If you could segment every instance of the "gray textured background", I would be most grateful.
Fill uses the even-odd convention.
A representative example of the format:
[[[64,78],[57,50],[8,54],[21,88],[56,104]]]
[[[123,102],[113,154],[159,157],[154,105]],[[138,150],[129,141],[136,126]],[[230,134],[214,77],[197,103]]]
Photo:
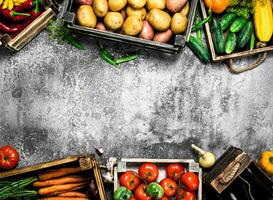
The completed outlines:
[[[168,55],[142,50],[141,59],[122,65],[122,69],[114,69],[100,59],[94,41],[85,37],[81,39],[87,47],[87,51],[80,51],[69,46],[63,46],[48,40],[47,33],[44,31],[20,52],[15,54],[4,53],[1,49],[0,64],[0,145],[9,144],[14,146],[20,151],[21,159],[20,166],[43,162],[73,154],[77,154],[85,152],[94,152],[93,145],[102,146],[106,151],[104,158],[111,156],[125,157],[184,158],[193,158],[197,155],[190,150],[190,144],[194,143],[214,152],[219,156],[230,144],[242,148],[255,159],[262,150],[273,148],[273,93],[272,84],[273,80],[272,55],[270,55],[262,66],[252,71],[238,75],[231,75],[224,64],[202,65],[187,47],[184,52],[178,56]],[[111,43],[109,49],[117,55],[134,49],[127,46],[114,47]],[[244,59],[236,63],[243,64],[252,60]]]

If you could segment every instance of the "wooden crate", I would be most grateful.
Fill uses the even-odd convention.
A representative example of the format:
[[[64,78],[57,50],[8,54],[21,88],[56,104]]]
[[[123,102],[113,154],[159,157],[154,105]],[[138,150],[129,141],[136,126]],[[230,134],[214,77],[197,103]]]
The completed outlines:
[[[117,165],[114,169],[114,192],[119,186],[119,178],[121,174],[129,170],[136,172],[142,163],[146,163],[147,162],[156,164],[159,170],[159,175],[158,180],[164,179],[165,175],[165,168],[168,164],[173,163],[179,163],[186,167],[187,172],[188,171],[197,173],[199,178],[199,187],[197,191],[197,196],[196,200],[202,200],[202,169],[200,168],[198,163],[194,162],[194,160],[190,159],[155,159],[135,158],[123,158],[119,160]]]
[[[212,34],[211,34],[209,22],[205,24],[205,29],[208,41],[208,46],[209,46],[213,61],[219,61],[237,58],[251,56],[260,53],[266,52],[273,51],[273,37],[272,37],[270,42],[268,42],[268,46],[261,48],[256,48],[252,50],[248,50],[235,52],[231,54],[227,55],[217,55],[213,43]],[[200,0],[201,10],[203,18],[205,18],[208,16],[206,8],[204,2],[204,0]]]
[[[72,156],[61,159],[43,163],[31,166],[15,169],[13,170],[0,173],[0,180],[5,178],[10,178],[23,177],[25,178],[37,175],[41,172],[43,172],[52,169],[62,167],[80,167],[83,172],[88,172],[88,174],[90,170],[91,175],[94,176],[97,187],[99,194],[100,200],[107,200],[107,199],[104,187],[100,170],[99,165],[94,156],[87,154],[83,154],[85,155]]]

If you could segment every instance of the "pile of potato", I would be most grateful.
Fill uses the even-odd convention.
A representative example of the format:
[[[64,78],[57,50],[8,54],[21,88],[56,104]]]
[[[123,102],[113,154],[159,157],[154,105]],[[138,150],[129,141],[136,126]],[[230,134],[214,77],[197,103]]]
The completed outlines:
[[[137,36],[143,39],[166,43],[169,41],[173,34],[180,34],[186,31],[188,21],[187,17],[189,10],[189,4],[188,0],[77,0],[79,7],[77,11],[77,19],[79,24],[85,27],[98,29],[104,31],[110,31],[132,36]]]

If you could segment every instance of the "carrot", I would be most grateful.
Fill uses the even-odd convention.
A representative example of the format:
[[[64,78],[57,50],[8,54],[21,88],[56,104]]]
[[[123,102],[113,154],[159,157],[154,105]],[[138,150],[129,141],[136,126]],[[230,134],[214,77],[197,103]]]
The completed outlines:
[[[63,176],[77,173],[81,171],[80,167],[76,167],[78,168],[65,168],[57,169],[52,171],[44,172],[46,173],[41,173],[39,176],[39,180],[42,181],[51,180],[49,179],[61,177]]]
[[[62,191],[54,192],[49,195],[46,196],[57,196],[63,193],[75,191],[82,189],[88,186],[89,185],[81,185],[83,186],[76,187],[72,189],[64,191]]]
[[[40,198],[36,200],[91,200],[89,198],[81,197],[46,197],[44,198]]]
[[[88,197],[88,195],[84,193],[80,192],[78,192],[74,191],[76,192],[67,192],[57,195],[60,197]]]
[[[55,179],[51,179],[46,181],[37,181],[33,183],[33,186],[36,187],[40,188],[45,187],[51,186],[54,185],[59,185],[71,183],[75,183],[84,182],[90,179],[88,178],[87,178],[80,176],[67,176],[59,178]]]
[[[67,191],[77,187],[82,186],[88,183],[86,182],[82,182],[84,183],[75,183],[60,185],[56,185],[43,188],[39,189],[38,191],[39,195],[44,196],[49,196],[53,193],[64,191]]]

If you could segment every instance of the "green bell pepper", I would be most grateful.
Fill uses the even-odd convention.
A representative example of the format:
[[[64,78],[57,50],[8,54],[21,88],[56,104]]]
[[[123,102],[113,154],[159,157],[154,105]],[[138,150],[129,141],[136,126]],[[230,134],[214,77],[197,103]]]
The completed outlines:
[[[131,196],[132,197],[133,196],[132,192],[125,187],[123,186],[120,187],[115,191],[114,196],[114,200],[129,200]]]
[[[158,183],[154,182],[153,182],[149,184],[147,188],[146,193],[151,197],[155,199],[160,199],[162,198],[164,194],[164,190],[163,189]]]

